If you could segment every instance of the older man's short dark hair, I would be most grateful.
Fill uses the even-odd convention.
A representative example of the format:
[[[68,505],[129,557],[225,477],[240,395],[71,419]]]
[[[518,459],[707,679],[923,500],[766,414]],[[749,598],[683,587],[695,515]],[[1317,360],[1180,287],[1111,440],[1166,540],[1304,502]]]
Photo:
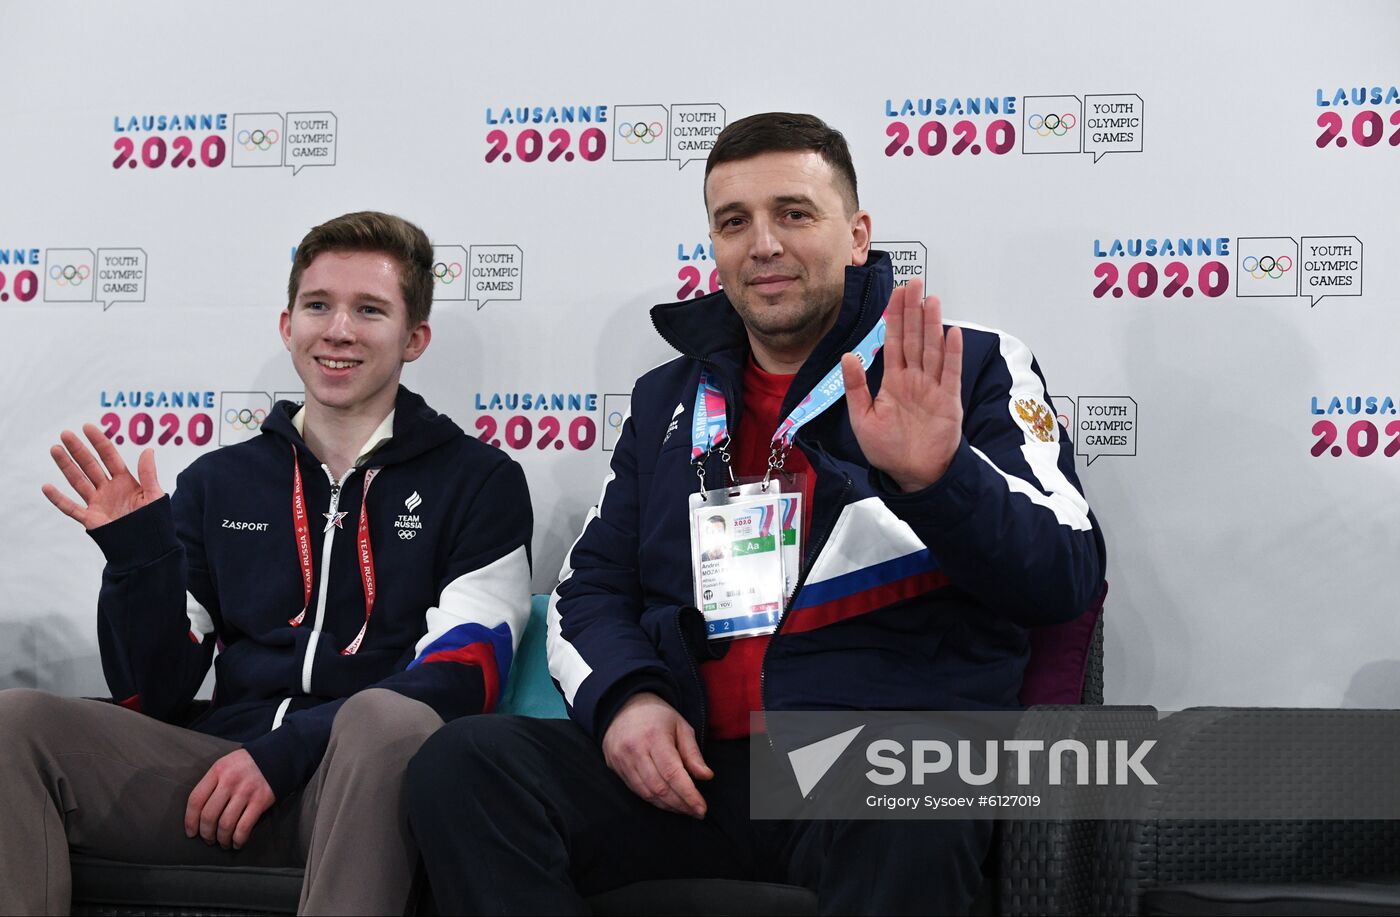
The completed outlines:
[[[833,168],[852,212],[859,208],[856,174],[846,140],[842,134],[814,115],[799,113],[769,112],[749,116],[728,125],[719,135],[707,159],[706,178],[715,167],[724,163],[745,160],[770,152],[815,152]]]

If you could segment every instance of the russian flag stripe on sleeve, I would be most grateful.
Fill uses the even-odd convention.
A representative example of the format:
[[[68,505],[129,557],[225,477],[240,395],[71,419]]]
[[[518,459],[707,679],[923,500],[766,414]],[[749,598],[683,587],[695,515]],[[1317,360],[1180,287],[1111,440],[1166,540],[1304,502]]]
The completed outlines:
[[[909,527],[877,498],[868,498],[845,507],[827,543],[795,600],[783,627],[784,633],[809,631],[898,602],[946,585],[948,581],[931,554]]]
[[[813,630],[924,594],[947,585],[949,579],[939,570],[925,570],[913,575],[871,586],[860,591],[821,603],[792,609],[790,621],[783,628],[784,633],[798,633]]]
[[[484,712],[490,712],[495,706],[509,672],[513,657],[513,641],[510,627],[503,623],[489,629],[477,623],[464,623],[453,628],[422,649],[407,668],[411,669],[421,664],[445,662],[478,665],[482,670],[485,697]]]
[[[521,545],[490,564],[460,575],[443,588],[437,606],[428,609],[426,615],[427,631],[415,647],[415,658],[408,668],[427,662],[450,662],[479,665],[482,669],[488,711],[500,695],[516,648],[528,621],[530,604],[529,587],[530,574],[525,548]]]

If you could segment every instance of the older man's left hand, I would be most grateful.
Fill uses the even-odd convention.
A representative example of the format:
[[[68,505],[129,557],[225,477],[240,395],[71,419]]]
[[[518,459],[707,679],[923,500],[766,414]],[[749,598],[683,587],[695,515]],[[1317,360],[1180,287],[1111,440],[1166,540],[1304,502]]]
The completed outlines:
[[[961,379],[963,347],[961,328],[951,327],[944,333],[939,300],[935,296],[923,297],[923,281],[913,280],[892,293],[885,315],[887,326],[884,347],[884,371],[878,396],[872,399],[863,366],[853,353],[842,356],[842,370],[851,425],[866,458],[908,493],[923,489],[938,481],[949,466],[962,437]]]

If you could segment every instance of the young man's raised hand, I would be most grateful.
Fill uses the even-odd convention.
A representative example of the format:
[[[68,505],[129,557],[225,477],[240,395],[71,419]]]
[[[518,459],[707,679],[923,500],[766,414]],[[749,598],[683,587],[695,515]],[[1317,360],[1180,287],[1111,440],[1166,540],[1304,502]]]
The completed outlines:
[[[89,531],[111,522],[161,498],[164,494],[157,480],[154,451],[148,447],[139,455],[137,476],[133,477],[116,448],[95,424],[85,424],[83,431],[96,453],[89,449],[75,433],[65,430],[60,437],[61,443],[51,447],[50,453],[60,471],[83,503],[73,501],[53,484],[45,484],[42,489],[46,498],[63,513],[78,521]]]

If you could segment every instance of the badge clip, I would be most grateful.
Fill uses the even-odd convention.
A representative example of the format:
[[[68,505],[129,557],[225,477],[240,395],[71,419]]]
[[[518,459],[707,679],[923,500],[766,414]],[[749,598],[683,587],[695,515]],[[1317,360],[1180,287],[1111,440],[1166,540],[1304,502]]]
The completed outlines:
[[[784,469],[787,450],[787,446],[785,442],[780,446],[780,440],[775,440],[772,446],[765,473],[762,482],[762,492],[767,493],[772,477],[775,472],[781,473]]]

